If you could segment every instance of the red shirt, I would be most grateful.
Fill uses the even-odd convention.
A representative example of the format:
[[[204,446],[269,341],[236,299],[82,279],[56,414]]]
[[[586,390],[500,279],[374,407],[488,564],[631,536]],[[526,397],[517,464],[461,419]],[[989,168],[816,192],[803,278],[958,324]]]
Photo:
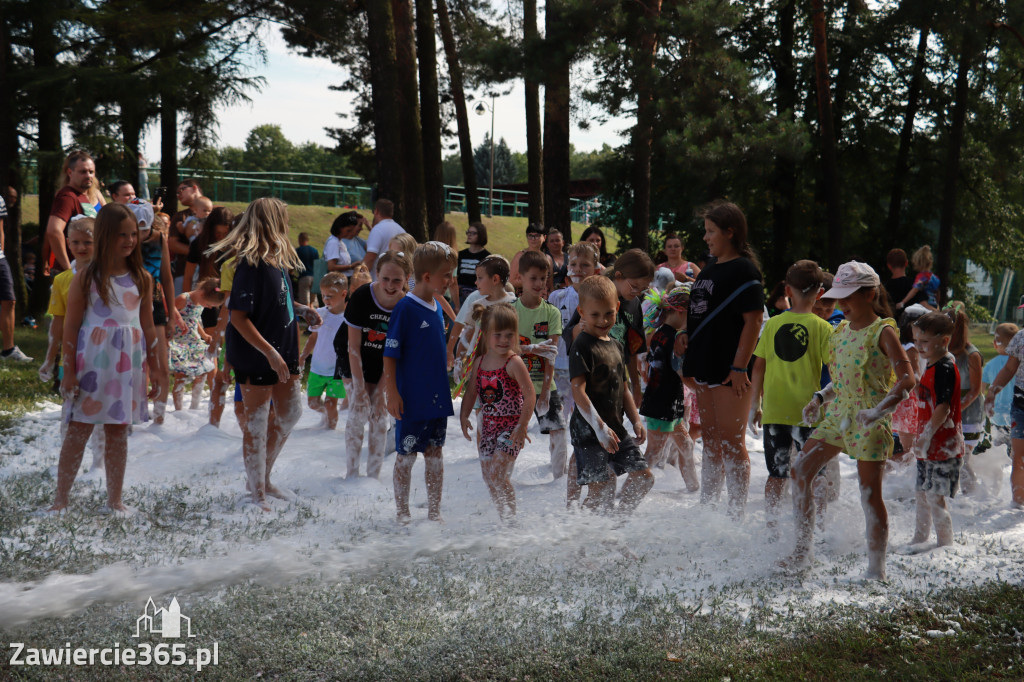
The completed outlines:
[[[926,459],[934,461],[942,461],[963,456],[964,446],[962,431],[960,378],[953,355],[947,353],[944,357],[928,367],[915,390],[918,398],[919,417],[923,425],[930,420],[936,407],[942,404],[948,404],[951,409],[946,423],[934,435],[929,446]]]
[[[67,225],[73,216],[82,215],[93,217],[97,216],[97,211],[88,197],[69,185],[65,185],[55,195],[51,206],[50,215],[58,218],[65,222],[65,236],[67,232]],[[55,255],[50,252],[48,262],[50,268],[55,264]]]

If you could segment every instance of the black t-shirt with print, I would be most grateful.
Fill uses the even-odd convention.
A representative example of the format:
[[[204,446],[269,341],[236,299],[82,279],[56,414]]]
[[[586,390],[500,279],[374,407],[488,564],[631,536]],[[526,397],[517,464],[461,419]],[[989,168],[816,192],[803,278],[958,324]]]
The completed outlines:
[[[744,325],[743,313],[764,310],[763,278],[757,267],[747,258],[739,257],[725,262],[716,262],[707,266],[692,284],[687,325],[690,336],[683,366],[683,374],[702,382],[720,384],[728,379]],[[702,322],[739,288],[752,281],[758,282],[746,288],[712,319],[699,333],[695,333]]]
[[[376,300],[373,294],[372,284],[365,284],[358,289],[350,296],[345,312],[346,325],[362,330],[362,342],[360,356],[362,364],[364,381],[369,384],[377,384],[380,380],[383,370],[383,353],[391,315],[391,310],[383,308]],[[344,349],[347,354],[347,341]],[[337,336],[335,345],[338,349]]]
[[[476,289],[476,267],[482,260],[491,255],[489,251],[485,249],[473,254],[468,248],[458,252],[458,258],[457,281],[459,287]]]
[[[582,331],[573,344],[569,357],[569,370],[571,379],[583,375],[586,379],[585,391],[602,421],[617,434],[620,439],[628,436],[623,424],[624,394],[627,376],[621,345],[613,340],[602,340]],[[600,444],[594,431],[580,413],[577,404],[570,421],[570,439],[575,447]]]
[[[643,327],[643,318],[640,297],[627,301],[619,296],[619,308],[615,324],[609,332],[609,336],[619,344],[626,359],[630,358],[645,351],[646,342]],[[570,353],[574,329],[580,322],[581,317],[577,309],[573,314],[569,322],[563,329],[563,336]]]
[[[271,346],[276,349],[288,366],[291,374],[299,374],[298,359],[299,352],[297,331],[290,280],[284,270],[277,266],[262,262],[255,266],[241,260],[237,265],[228,306],[230,310],[238,310],[246,313],[256,329]],[[226,358],[231,365],[246,374],[266,374],[272,372],[271,364],[262,353],[247,342],[233,325],[228,325],[226,336]]]
[[[650,379],[645,390],[639,411],[642,416],[669,421],[684,417],[685,403],[682,382],[677,372],[673,369],[672,364],[674,354],[675,328],[668,324],[663,324],[652,336],[647,357],[650,368]]]

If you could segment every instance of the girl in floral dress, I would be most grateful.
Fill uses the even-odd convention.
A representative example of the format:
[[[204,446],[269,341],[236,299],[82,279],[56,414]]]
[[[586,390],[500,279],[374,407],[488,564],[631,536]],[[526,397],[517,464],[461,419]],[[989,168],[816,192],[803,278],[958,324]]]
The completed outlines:
[[[202,388],[211,372],[216,370],[215,358],[209,354],[209,348],[212,338],[203,327],[201,321],[204,308],[215,308],[223,303],[226,296],[219,288],[219,280],[215,277],[208,277],[201,281],[193,291],[184,293],[176,297],[175,306],[180,312],[186,327],[184,332],[175,329],[170,344],[170,369],[174,377],[172,396],[176,411],[183,409],[183,395],[186,382],[193,379],[191,409],[198,409]]]

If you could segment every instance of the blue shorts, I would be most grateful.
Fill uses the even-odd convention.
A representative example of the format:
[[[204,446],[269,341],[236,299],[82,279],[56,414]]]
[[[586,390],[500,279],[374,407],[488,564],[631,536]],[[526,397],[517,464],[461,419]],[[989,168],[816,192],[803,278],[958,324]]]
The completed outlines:
[[[1024,439],[1024,408],[1019,407],[1013,402],[1010,412],[1011,419],[1010,434],[1012,439]]]
[[[446,439],[447,417],[439,417],[425,420],[397,420],[395,430],[395,439],[397,454],[402,455],[414,455],[418,452],[423,452],[432,447],[443,447]]]

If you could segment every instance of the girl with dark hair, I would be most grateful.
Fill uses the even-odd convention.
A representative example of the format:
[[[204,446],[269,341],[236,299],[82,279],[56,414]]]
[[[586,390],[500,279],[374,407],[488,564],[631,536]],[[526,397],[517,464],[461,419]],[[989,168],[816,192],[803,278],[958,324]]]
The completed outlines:
[[[704,211],[705,240],[714,259],[693,281],[686,328],[677,335],[676,353],[684,356],[683,375],[695,383],[704,443],[702,472],[701,503],[717,501],[724,479],[728,492],[730,514],[738,519],[743,516],[749,488],[750,462],[745,443],[745,433],[752,395],[749,368],[762,323],[763,301],[762,275],[747,243],[747,224],[744,214],[734,203],[714,203]]]

